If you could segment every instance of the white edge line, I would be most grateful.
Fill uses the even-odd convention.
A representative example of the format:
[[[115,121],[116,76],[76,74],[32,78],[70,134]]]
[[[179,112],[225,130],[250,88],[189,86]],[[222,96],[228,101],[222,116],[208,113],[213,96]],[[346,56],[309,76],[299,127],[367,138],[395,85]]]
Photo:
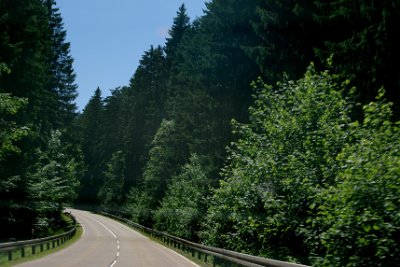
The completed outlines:
[[[179,253],[173,250],[172,249],[165,246],[163,246],[163,245],[153,241],[155,244],[165,249],[169,250],[179,256],[193,265],[198,267],[202,267],[201,266],[197,264],[185,257]]]
[[[85,229],[83,225],[81,223],[80,225],[82,228],[82,237],[86,236],[85,235]]]
[[[130,230],[135,232],[141,235],[151,241],[155,244],[174,253],[190,263],[194,266],[198,267],[202,267],[201,266],[195,263],[182,255],[175,251],[163,245],[156,242],[155,242],[146,236],[139,232],[118,221],[114,220],[114,221],[119,223],[123,226]]]

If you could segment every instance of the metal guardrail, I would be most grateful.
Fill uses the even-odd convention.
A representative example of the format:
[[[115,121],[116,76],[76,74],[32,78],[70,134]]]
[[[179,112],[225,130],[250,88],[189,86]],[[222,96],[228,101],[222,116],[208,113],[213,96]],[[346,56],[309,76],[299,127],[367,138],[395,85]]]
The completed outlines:
[[[48,237],[29,240],[10,242],[4,243],[0,243],[0,255],[4,254],[7,255],[8,262],[13,260],[13,256],[16,252],[20,251],[20,255],[23,259],[26,255],[26,249],[31,248],[32,255],[34,255],[38,252],[43,252],[46,245],[46,251],[57,247],[63,244],[74,236],[76,232],[76,219],[70,214],[66,214],[71,217],[74,223],[74,225],[72,229],[64,233]],[[36,250],[39,249],[39,251]]]
[[[112,214],[104,212],[100,212],[101,214],[118,220],[144,233],[160,240],[164,243],[187,253],[191,253],[192,257],[196,257],[197,252],[197,258],[206,262],[210,262],[209,256],[213,257],[212,264],[214,266],[218,265],[227,266],[232,266],[261,267],[259,266],[270,267],[309,267],[309,266],[300,264],[292,263],[276,260],[255,256],[244,254],[224,249],[207,246],[199,244],[180,238],[170,235],[166,233],[149,228]]]

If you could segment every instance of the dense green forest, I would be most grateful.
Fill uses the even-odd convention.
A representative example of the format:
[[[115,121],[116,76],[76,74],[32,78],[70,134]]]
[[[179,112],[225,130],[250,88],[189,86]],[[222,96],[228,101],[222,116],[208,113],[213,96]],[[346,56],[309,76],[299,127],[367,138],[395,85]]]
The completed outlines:
[[[24,238],[49,234],[61,224],[60,216],[65,204],[70,203],[77,197],[79,180],[83,173],[83,157],[75,131],[76,107],[74,101],[77,94],[74,82],[75,76],[72,65],[73,60],[70,54],[69,43],[65,41],[66,32],[63,26],[61,14],[57,8],[54,0],[26,0],[15,1],[0,0],[0,215],[0,223],[3,229],[0,233],[0,240],[8,238]]]
[[[111,96],[103,98],[98,87],[82,112],[78,114],[74,102],[76,95],[75,75],[61,15],[53,0],[0,0],[0,201],[1,223],[12,229],[0,237],[29,236],[33,232],[44,233],[55,226],[62,208],[72,203],[98,205],[105,209],[122,214],[139,223],[194,241],[250,254],[320,266],[397,266],[400,261],[400,64],[400,1],[320,0],[305,1],[249,0],[212,0],[207,2],[203,16],[191,21],[183,4],[177,11],[164,46],[150,47],[143,55],[128,85],[113,89]]]

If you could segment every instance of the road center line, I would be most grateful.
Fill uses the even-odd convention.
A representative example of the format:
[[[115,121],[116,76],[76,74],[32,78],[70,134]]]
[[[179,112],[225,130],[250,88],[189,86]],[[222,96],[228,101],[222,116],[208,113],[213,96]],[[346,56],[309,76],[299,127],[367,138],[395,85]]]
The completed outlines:
[[[111,233],[114,238],[118,240],[118,238],[115,233],[111,230],[105,225],[101,222],[96,219],[93,219],[96,221],[101,225],[108,231]]]
[[[120,247],[119,244],[119,240],[116,234],[104,224],[98,220],[94,218],[93,219],[102,226],[116,239],[117,247],[117,251],[116,256],[114,260],[110,265],[110,267],[113,267],[117,262],[117,260],[119,256]]]

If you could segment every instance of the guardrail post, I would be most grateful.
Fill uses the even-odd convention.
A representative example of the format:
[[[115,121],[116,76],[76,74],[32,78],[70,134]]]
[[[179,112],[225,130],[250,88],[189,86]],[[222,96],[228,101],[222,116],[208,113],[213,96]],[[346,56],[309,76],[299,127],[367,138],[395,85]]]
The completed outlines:
[[[310,267],[305,265],[291,263],[244,254],[233,251],[217,248],[195,243],[190,241],[160,232],[153,232],[153,230],[132,222],[132,226],[139,231],[152,237],[155,237],[166,244],[170,248],[177,247],[188,256],[189,255],[200,260],[205,262],[207,266],[219,267],[238,266],[274,266],[297,267]]]
[[[12,250],[9,250],[8,253],[8,260],[11,261],[12,261]]]
[[[25,256],[25,249],[23,246],[21,249],[21,257],[24,258]]]
[[[47,250],[50,250],[50,242],[47,242]]]
[[[32,253],[33,255],[36,254],[36,249],[34,244],[32,247]]]
[[[43,244],[40,244],[40,251],[43,252],[44,248]]]

